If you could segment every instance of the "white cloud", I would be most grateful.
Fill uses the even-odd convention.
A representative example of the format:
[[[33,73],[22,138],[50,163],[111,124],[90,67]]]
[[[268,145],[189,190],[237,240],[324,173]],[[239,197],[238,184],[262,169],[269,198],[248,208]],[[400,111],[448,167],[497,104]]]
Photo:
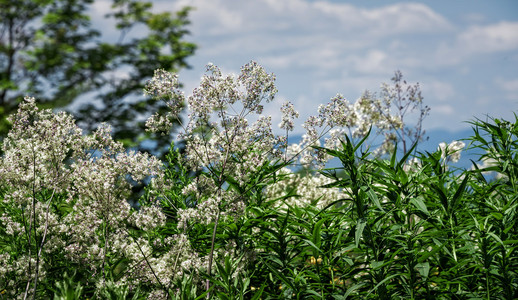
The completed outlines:
[[[436,5],[421,3],[403,2],[366,8],[338,1],[278,0],[181,0],[177,1],[161,0],[153,3],[160,11],[169,10],[173,4],[176,10],[186,5],[196,7],[189,17],[193,24],[188,27],[192,34],[189,38],[201,47],[188,62],[195,68],[181,73],[195,74],[180,80],[193,83],[198,80],[205,64],[210,61],[221,67],[236,70],[251,59],[256,60],[265,67],[267,71],[276,73],[280,91],[279,96],[293,101],[296,107],[300,109],[302,119],[315,112],[319,104],[327,101],[337,92],[342,93],[352,102],[366,89],[379,92],[380,82],[389,82],[394,70],[400,69],[409,81],[420,81],[426,104],[431,107],[430,123],[439,128],[454,119],[463,127],[462,121],[468,119],[478,112],[493,108],[495,116],[501,110],[499,106],[476,102],[482,93],[474,87],[495,79],[482,77],[500,74],[502,80],[492,87],[493,91],[483,91],[495,101],[518,94],[515,89],[516,83],[497,70],[503,66],[491,65],[490,70],[486,71],[488,62],[494,53],[518,50],[518,22],[498,22],[498,17],[476,9],[470,10],[456,16],[453,24],[440,13],[448,9],[448,5]],[[271,112],[275,117],[277,110],[275,104]],[[518,60],[508,61],[507,68]],[[476,72],[483,68],[485,72]],[[270,112],[266,107],[265,114]]]
[[[376,24],[380,30],[397,33],[405,33],[416,32],[420,33],[425,32],[435,32],[452,29],[450,23],[440,15],[436,13],[429,7],[424,4],[418,3],[398,3],[396,4],[365,12],[368,19]]]
[[[518,101],[518,78],[513,79],[497,78],[495,80],[496,85],[502,89],[504,91],[505,97],[508,100]]]
[[[443,40],[437,48],[435,61],[441,65],[459,65],[477,56],[507,51],[514,51],[518,50],[518,22],[500,22],[487,25],[478,25],[470,26],[460,32],[453,41]]]
[[[426,5],[417,3],[399,3],[373,9],[365,9],[342,3],[333,3],[325,1],[310,2],[301,0],[285,0],[281,1],[259,0],[226,1],[221,0],[185,0],[179,1],[178,6],[190,5],[196,8],[191,14],[193,36],[198,36],[200,41],[207,39],[219,38],[221,43],[225,43],[227,39],[242,39],[248,37],[247,42],[261,49],[266,46],[268,41],[257,37],[264,35],[271,37],[274,33],[276,37],[269,41],[279,47],[300,45],[300,37],[308,41],[324,39],[328,41],[339,40],[346,50],[352,44],[381,37],[389,37],[404,33],[422,33],[437,32],[450,29],[451,25],[442,17]],[[159,2],[157,6],[166,5]],[[324,46],[319,44],[314,46]]]
[[[518,93],[518,78],[514,79],[510,79],[498,78],[494,80],[499,86],[505,90],[505,91],[514,93]]]
[[[518,22],[500,22],[500,23],[483,26],[474,26],[469,28],[464,32],[461,33],[458,38],[459,47],[464,47],[468,52],[477,53],[482,53],[514,50],[518,49]]]
[[[434,102],[437,100],[440,102],[444,102],[452,99],[455,95],[455,90],[452,84],[445,82],[431,79],[433,80],[428,80],[423,84],[421,84],[422,91],[425,98],[426,103]]]
[[[468,23],[478,23],[486,21],[486,16],[480,13],[468,13],[460,17]]]
[[[438,105],[433,107],[433,113],[436,114],[445,115],[449,116],[453,115],[454,111],[455,111],[452,105]]]
[[[385,72],[387,64],[387,54],[379,50],[374,49],[369,51],[362,57],[355,56],[349,57],[351,63],[354,67],[355,70],[361,73],[368,73],[373,74],[371,73]]]
[[[105,17],[107,13],[112,12],[112,1],[108,0],[97,0],[92,3],[89,14],[90,13],[92,25],[96,28],[95,29],[100,31],[104,40],[111,41],[117,41],[120,37],[120,33],[116,31],[116,23],[114,19]]]

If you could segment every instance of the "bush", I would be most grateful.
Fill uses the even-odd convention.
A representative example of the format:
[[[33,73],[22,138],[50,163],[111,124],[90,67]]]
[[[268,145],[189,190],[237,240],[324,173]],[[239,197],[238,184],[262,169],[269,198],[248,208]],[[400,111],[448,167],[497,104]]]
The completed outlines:
[[[34,99],[27,97],[11,120],[14,128],[5,140],[0,166],[0,298],[111,299],[199,299],[207,297],[217,299],[386,299],[399,298],[422,299],[514,299],[518,297],[517,256],[517,149],[518,117],[514,123],[494,118],[491,122],[473,121],[474,135],[466,140],[468,148],[479,151],[479,159],[470,170],[456,170],[451,163],[459,159],[464,143],[441,144],[434,153],[416,151],[420,135],[414,135],[412,148],[383,142],[384,150],[372,149],[371,129],[404,132],[405,124],[386,108],[381,114],[379,102],[362,99],[351,106],[343,97],[335,97],[304,124],[307,132],[300,145],[288,145],[286,137],[273,135],[270,117],[262,117],[262,101],[271,102],[275,94],[274,76],[253,62],[243,67],[240,76],[224,76],[216,66],[210,66],[198,89],[187,100],[190,111],[189,119],[180,135],[186,147],[181,151],[172,145],[164,163],[145,154],[128,151],[111,139],[108,125],[85,137],[68,114],[37,110]],[[166,116],[157,115],[148,121],[151,131],[167,131],[178,114],[178,106],[185,100],[172,74],[159,70],[145,91],[167,102],[172,111]],[[132,182],[141,182],[150,178],[151,182],[136,207],[128,205]],[[290,131],[297,113],[290,103],[284,103],[281,128]],[[323,168],[330,158],[339,161],[340,167]],[[365,129],[363,121],[367,115],[378,119]],[[356,114],[355,119],[339,119],[344,111]],[[327,132],[331,135],[321,148],[320,140]],[[357,132],[349,136],[343,131]]]

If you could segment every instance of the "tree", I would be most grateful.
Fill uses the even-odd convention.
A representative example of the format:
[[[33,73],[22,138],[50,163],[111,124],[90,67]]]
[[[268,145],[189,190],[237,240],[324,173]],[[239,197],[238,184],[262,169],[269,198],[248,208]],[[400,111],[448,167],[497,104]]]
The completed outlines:
[[[187,66],[186,58],[194,53],[196,46],[184,40],[187,31],[189,7],[184,8],[174,14],[168,12],[152,13],[152,3],[135,0],[113,0],[112,7],[105,17],[115,21],[118,41],[106,41],[98,30],[93,30],[88,11],[95,0],[0,0],[0,138],[6,135],[8,129],[7,116],[12,113],[25,95],[36,96],[41,102],[41,106],[48,107],[70,109],[70,105],[82,103],[77,110],[72,111],[81,127],[89,131],[95,129],[101,121],[112,125],[114,138],[123,141],[126,146],[138,146],[145,137],[144,123],[149,115],[167,109],[162,102],[142,97],[142,90],[147,79],[152,77],[154,69],[160,68],[175,72]],[[145,28],[146,36],[129,38],[129,32],[136,27]],[[157,151],[170,144],[171,136],[158,137]]]

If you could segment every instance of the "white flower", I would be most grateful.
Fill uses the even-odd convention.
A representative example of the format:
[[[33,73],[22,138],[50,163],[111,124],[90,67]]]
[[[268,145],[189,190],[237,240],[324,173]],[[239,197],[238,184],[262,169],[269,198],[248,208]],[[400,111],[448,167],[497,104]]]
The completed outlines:
[[[295,110],[293,105],[291,102],[287,101],[281,107],[282,118],[282,122],[279,125],[280,128],[289,131],[293,131],[294,127],[294,123],[293,122],[294,119],[299,117],[299,113]]]
[[[461,152],[464,148],[465,147],[465,143],[461,141],[455,141],[455,140],[448,144],[441,142],[438,147],[438,150],[441,151],[441,156],[444,161],[450,161],[454,163],[458,162],[459,161],[461,156]]]

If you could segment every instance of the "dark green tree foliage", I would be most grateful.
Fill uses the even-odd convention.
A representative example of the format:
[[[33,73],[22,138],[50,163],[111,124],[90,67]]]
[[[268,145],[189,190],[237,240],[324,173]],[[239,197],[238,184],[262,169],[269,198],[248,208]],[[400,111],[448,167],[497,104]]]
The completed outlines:
[[[68,108],[71,104],[81,99],[79,108],[73,112],[80,126],[88,130],[95,129],[101,121],[112,125],[114,138],[122,141],[128,146],[136,146],[147,137],[144,132],[144,122],[151,114],[166,109],[162,102],[142,97],[142,90],[146,80],[152,76],[155,69],[160,68],[175,72],[187,66],[186,58],[194,53],[196,46],[184,40],[187,31],[189,7],[172,14],[168,12],[152,13],[152,3],[135,0],[113,0],[112,9],[106,12],[105,17],[114,21],[117,27],[112,30],[118,37],[103,37],[100,31],[92,28],[89,13],[93,0],[0,0],[0,138],[6,135],[8,128],[6,117],[14,111],[23,96],[30,95],[38,98],[43,107]],[[170,143],[170,136],[158,136],[157,150]],[[130,38],[131,31],[136,28],[145,35]]]

